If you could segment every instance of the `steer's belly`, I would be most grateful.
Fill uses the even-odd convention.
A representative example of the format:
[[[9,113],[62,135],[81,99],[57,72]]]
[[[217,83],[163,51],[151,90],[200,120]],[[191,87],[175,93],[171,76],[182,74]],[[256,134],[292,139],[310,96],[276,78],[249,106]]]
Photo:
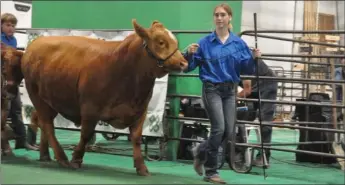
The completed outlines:
[[[122,105],[117,107],[117,108],[106,111],[107,113],[103,116],[102,120],[106,122],[110,125],[118,129],[124,129],[131,126],[135,124],[140,124],[141,118],[145,117],[146,112],[146,108],[142,107],[130,107],[123,104]]]
[[[125,122],[124,120],[118,119],[115,119],[107,121],[108,124],[117,129],[124,129],[130,126],[131,124],[132,123],[133,125],[133,122],[130,123],[131,122]]]

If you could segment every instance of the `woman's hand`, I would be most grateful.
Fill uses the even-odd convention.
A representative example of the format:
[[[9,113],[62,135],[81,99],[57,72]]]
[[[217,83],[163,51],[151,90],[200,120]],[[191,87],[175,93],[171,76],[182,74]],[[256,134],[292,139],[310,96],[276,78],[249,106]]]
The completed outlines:
[[[195,43],[194,43],[190,45],[189,46],[187,50],[188,54],[192,54],[196,53],[198,48],[199,48],[199,45]]]
[[[261,53],[259,49],[255,48],[257,49],[253,49],[253,56],[254,58],[261,57]]]

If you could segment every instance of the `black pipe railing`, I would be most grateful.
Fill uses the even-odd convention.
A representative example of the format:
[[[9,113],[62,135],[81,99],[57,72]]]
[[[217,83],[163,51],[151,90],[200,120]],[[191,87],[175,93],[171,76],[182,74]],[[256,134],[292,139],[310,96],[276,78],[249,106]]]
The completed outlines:
[[[320,62],[311,62],[300,60],[285,59],[281,58],[275,58],[263,57],[259,57],[263,60],[277,61],[284,62],[296,63],[307,64],[323,65],[324,65],[330,66],[331,64],[330,63]],[[345,64],[335,64],[338,66],[345,66]],[[299,72],[301,71],[297,71],[295,72]]]
[[[286,122],[274,121],[273,124],[278,127],[280,126],[278,125],[334,125],[333,123],[329,122],[291,122]],[[184,120],[200,122],[209,123],[210,120],[205,118],[187,117],[183,117],[169,116],[165,116],[165,118],[170,119]],[[262,123],[266,124],[267,123],[273,123],[271,122],[263,121]],[[336,125],[344,125],[341,123],[336,123]],[[248,124],[246,121],[246,123],[242,122],[244,124]],[[238,120],[241,121],[245,121],[243,120]],[[271,125],[266,125],[269,126]],[[252,123],[251,121],[250,123]]]
[[[310,101],[299,102],[299,101],[294,102],[288,101],[281,101],[265,99],[262,99],[261,102],[264,103],[282,104],[291,105],[304,105],[311,106],[328,107],[345,108],[345,105],[332,104],[328,103],[318,103]],[[237,101],[243,101],[254,102],[258,102],[258,100],[257,99],[243,98],[237,98]]]
[[[323,46],[334,47],[341,48],[345,48],[345,45],[339,45],[324,43],[317,42],[313,41],[309,41],[293,39],[284,38],[280,37],[264,35],[260,34],[256,34],[257,36],[258,37],[272,39],[284,41],[288,41],[301,43],[317,45]],[[255,34],[248,33],[245,35],[250,36],[254,36]]]
[[[345,135],[345,130],[331,129],[320,128],[308,127],[299,126],[285,125],[281,125],[278,123],[271,124],[273,123],[271,122],[267,122],[263,121],[262,124],[264,126],[269,126],[281,128],[285,128],[298,129],[305,130],[322,131],[334,133],[344,133]],[[166,116],[166,118],[171,119],[179,119],[199,121],[208,122],[210,121],[208,119],[198,120],[199,119],[186,118],[186,119],[179,117]],[[237,124],[241,124],[256,125],[261,125],[258,123],[256,123],[252,121],[249,121],[237,120]],[[306,122],[304,123],[308,123],[304,125],[311,125],[315,123],[311,122]],[[288,122],[285,124],[290,124],[297,123],[299,122]],[[340,123],[339,125],[341,125]]]
[[[261,79],[269,81],[285,81],[292,82],[307,83],[311,83],[323,85],[326,85],[330,83],[338,84],[342,84],[345,83],[345,80],[335,80],[319,79],[315,79],[299,78],[295,78],[277,77],[259,76],[259,79]],[[172,73],[168,75],[170,76],[183,77],[199,77],[199,75],[197,74],[188,74],[176,73]],[[253,76],[245,75],[241,75],[241,79],[254,79],[257,77]]]
[[[290,57],[307,58],[344,58],[345,56],[343,55],[313,55],[297,54],[274,54],[264,53],[260,56],[264,57]],[[258,57],[260,58],[262,57]],[[308,63],[310,63],[309,61]]]
[[[316,152],[301,150],[286,149],[280,148],[276,148],[265,146],[264,145],[263,149],[269,149],[275,151],[279,151],[295,153],[302,153],[312,155],[322,156],[327,157],[332,157],[336,158],[345,159],[345,156],[337,155],[326,153],[320,152]],[[167,140],[172,140],[187,141],[201,143],[203,142],[203,140],[191,139],[185,138],[181,138],[169,137],[171,138],[167,138]],[[243,147],[247,147],[260,149],[262,148],[260,145],[244,143],[235,143],[236,146]],[[281,144],[280,146],[282,146]]]
[[[317,30],[313,31],[299,30],[257,30],[256,33],[270,33],[287,34],[345,34],[345,30]],[[253,30],[247,30],[240,33],[239,36],[245,35],[251,33],[255,33],[255,31]]]
[[[265,80],[268,81],[281,81],[296,82],[302,82],[307,83],[312,82],[316,84],[336,84],[344,84],[345,82],[345,80],[338,80],[320,79],[316,79],[298,78],[294,78],[278,77],[260,76],[259,75],[259,79]],[[256,77],[254,76],[245,75],[241,75],[241,79],[256,79]]]
[[[301,102],[295,101],[297,102],[285,101],[281,101],[265,99],[262,99],[261,102],[266,103],[282,104],[293,105],[306,105],[315,106],[328,107],[345,108],[345,106],[343,105],[332,104],[326,103],[320,103],[308,101]],[[201,98],[201,96],[196,95],[178,94],[168,94],[167,97],[172,97],[177,98],[175,97],[197,98]],[[245,101],[254,102],[258,102],[258,99],[241,98],[237,98],[237,101]]]

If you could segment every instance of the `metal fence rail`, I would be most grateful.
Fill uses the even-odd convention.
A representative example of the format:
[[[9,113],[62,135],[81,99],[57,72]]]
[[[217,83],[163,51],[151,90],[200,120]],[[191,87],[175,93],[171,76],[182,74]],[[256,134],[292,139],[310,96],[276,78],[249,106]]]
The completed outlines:
[[[261,102],[268,103],[280,104],[297,105],[308,105],[324,107],[332,107],[341,108],[345,108],[345,105],[332,104],[326,103],[320,103],[309,101],[300,102],[282,101],[273,100],[265,99],[261,99]],[[186,95],[178,94],[168,94],[167,97],[178,98],[184,97],[191,98],[195,98],[199,99],[202,97],[200,96],[194,95],[190,95],[184,94]],[[245,101],[256,102],[260,101],[258,99],[244,98],[237,98],[236,102],[237,101]]]

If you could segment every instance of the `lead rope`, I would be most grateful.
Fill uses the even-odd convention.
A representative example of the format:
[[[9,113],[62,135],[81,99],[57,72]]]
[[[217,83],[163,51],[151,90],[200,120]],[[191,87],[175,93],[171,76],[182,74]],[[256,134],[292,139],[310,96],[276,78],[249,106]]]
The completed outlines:
[[[259,78],[258,63],[258,59],[259,58],[255,57],[256,76],[256,77],[258,92],[258,99],[259,107],[258,105],[259,112],[259,116],[258,116],[260,128],[260,132],[261,150],[261,155],[263,162],[263,168],[264,178],[265,180],[267,176],[266,173],[266,168],[267,168],[265,159],[264,155],[266,156],[264,149],[262,137],[262,128],[261,111],[261,98],[260,87]],[[257,40],[257,16],[255,12],[254,15],[254,29],[255,45],[255,49],[259,48],[256,46],[258,45]]]
[[[211,62],[221,60],[219,59],[225,58],[233,55],[231,54],[227,55],[226,55],[216,58],[204,59],[200,59],[201,62]],[[189,45],[182,50],[182,53],[185,53],[186,51],[192,44]]]

